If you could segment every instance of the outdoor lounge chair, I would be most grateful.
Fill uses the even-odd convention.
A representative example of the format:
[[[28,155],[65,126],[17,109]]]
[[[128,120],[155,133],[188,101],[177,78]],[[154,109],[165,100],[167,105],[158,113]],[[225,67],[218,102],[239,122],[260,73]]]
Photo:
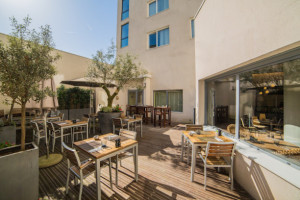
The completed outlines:
[[[230,173],[229,175],[231,183],[231,190],[233,190],[233,185],[234,181],[233,176],[233,163],[234,155],[235,143],[233,142],[208,142],[207,145],[205,152],[203,151],[200,152],[199,155],[202,160],[204,164],[204,189],[206,190],[207,169],[205,168],[210,167],[223,167],[230,168]],[[230,158],[228,159],[224,159],[225,157]]]
[[[64,148],[65,156],[66,156],[68,165],[67,170],[66,195],[67,193],[68,195],[68,189],[70,177],[70,173],[71,171],[74,176],[75,180],[74,181],[77,186],[78,182],[78,178],[80,181],[79,200],[81,200],[82,195],[83,183],[83,179],[84,179],[90,175],[90,174],[95,173],[95,164],[93,160],[89,159],[81,162],[77,152],[76,150],[69,147],[63,142],[62,144]],[[104,167],[108,165],[108,163],[106,162],[100,162],[100,167]],[[111,167],[110,170],[110,186],[112,189],[112,184]],[[95,176],[96,178],[96,173]]]
[[[40,127],[37,122],[33,121],[32,120],[31,125],[33,129],[33,140],[34,142],[36,137],[37,139],[37,146],[39,146],[40,140],[41,139],[45,139],[46,137],[46,135],[44,130],[41,125]]]
[[[112,118],[113,126],[113,132],[115,135],[115,131],[118,130],[120,133],[120,130],[126,127],[128,125],[125,123],[123,123],[122,118]]]
[[[56,129],[53,123],[54,122],[47,122],[47,126],[49,133],[50,140],[52,137],[52,152],[54,152],[55,142],[57,138],[61,138],[61,133],[60,129]],[[66,131],[62,132],[64,133],[63,137],[71,135],[71,133],[69,130],[68,132]]]
[[[133,153],[128,151],[125,151],[111,158],[111,162],[116,164],[116,178],[115,182],[117,186],[118,184],[118,162],[120,162],[120,166],[122,167],[122,160],[127,158],[129,157],[133,157]],[[137,134],[138,133],[134,131],[124,130],[126,129],[121,129],[119,133],[120,136],[124,136],[131,139],[136,140]]]

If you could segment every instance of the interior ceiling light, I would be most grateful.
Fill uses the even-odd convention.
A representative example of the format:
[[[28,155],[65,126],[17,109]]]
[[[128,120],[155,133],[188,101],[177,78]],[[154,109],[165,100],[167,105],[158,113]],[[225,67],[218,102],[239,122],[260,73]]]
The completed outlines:
[[[269,94],[269,90],[266,90],[265,93],[268,94]]]
[[[271,87],[275,87],[275,84],[273,83],[272,82]]]
[[[259,95],[262,95],[263,93],[264,92],[259,92]]]
[[[268,89],[266,88],[268,87],[264,87],[264,90]]]

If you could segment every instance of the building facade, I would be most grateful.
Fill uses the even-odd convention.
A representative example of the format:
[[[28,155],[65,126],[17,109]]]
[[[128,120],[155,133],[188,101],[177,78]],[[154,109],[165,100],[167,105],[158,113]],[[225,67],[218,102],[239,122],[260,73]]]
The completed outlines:
[[[154,0],[150,1],[130,0],[118,0],[117,37],[117,54],[124,54],[128,53],[137,57],[137,62],[140,62],[141,66],[147,70],[150,76],[146,79],[144,84],[145,88],[144,91],[136,91],[134,88],[125,90],[120,93],[120,104],[125,107],[125,105],[137,105],[141,104],[158,106],[167,105],[172,107],[172,121],[188,122],[192,123],[195,104],[195,63],[194,48],[193,19],[202,1],[196,0],[189,0],[185,1],[175,0]]]
[[[254,1],[238,0],[221,1],[215,0],[209,0],[204,3],[195,19],[195,47],[197,123],[216,126],[230,132],[237,140],[237,153],[235,161],[235,179],[256,199],[297,199],[300,195],[300,158],[298,153],[300,144],[300,106],[299,102],[300,94],[300,2],[296,0],[281,1],[277,0]]]

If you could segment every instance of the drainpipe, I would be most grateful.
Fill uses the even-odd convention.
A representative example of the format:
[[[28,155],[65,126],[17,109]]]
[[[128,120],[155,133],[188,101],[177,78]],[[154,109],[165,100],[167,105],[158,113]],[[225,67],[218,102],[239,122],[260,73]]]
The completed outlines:
[[[238,73],[236,76],[236,112],[235,127],[235,138],[238,139],[239,139],[239,123],[240,119],[238,118],[240,118],[239,111],[239,105],[240,89],[240,78]]]

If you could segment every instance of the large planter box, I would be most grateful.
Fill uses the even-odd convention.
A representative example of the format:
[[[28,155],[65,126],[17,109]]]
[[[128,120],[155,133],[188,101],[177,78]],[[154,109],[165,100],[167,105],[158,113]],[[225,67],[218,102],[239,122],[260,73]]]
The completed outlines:
[[[0,142],[6,142],[6,141],[12,144],[16,144],[16,126],[3,126],[5,127],[0,127]]]
[[[39,183],[39,153],[38,148],[34,143],[26,144],[26,151],[20,151],[20,145],[15,146],[6,148],[0,150],[0,200],[4,199],[17,200],[21,199],[24,200],[33,200],[38,199]]]
[[[112,112],[110,113],[98,112],[98,117],[100,125],[101,133],[102,134],[112,133],[113,130],[112,125],[112,118],[117,118],[121,116],[121,112]]]
[[[90,108],[84,108],[82,109],[76,109],[62,110],[58,110],[63,113],[64,113],[64,117],[65,121],[67,119],[71,120],[76,119],[80,119],[82,118],[84,114],[89,114],[90,112]]]

